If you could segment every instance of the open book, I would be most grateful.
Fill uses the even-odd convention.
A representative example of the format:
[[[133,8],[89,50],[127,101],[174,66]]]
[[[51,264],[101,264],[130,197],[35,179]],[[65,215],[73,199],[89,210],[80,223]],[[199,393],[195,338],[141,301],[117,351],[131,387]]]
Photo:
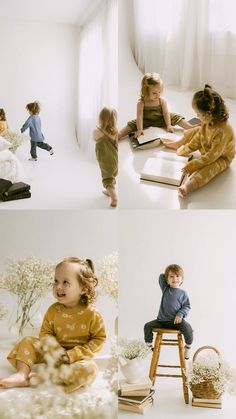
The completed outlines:
[[[144,130],[144,134],[138,137],[139,138],[134,138],[133,134],[130,138],[131,144],[133,148],[137,148],[142,146],[145,144],[151,143],[155,141],[155,145],[157,146],[164,140],[176,141],[182,138],[184,130],[183,129],[179,127],[175,128],[175,132],[174,133],[170,133],[165,130],[165,129],[157,127],[149,127],[145,129]]]
[[[179,156],[174,153],[170,152],[161,151],[148,158],[143,168],[140,176],[141,180],[146,180],[161,183],[178,186],[180,186],[185,176],[181,170],[193,156],[187,157],[183,156]]]

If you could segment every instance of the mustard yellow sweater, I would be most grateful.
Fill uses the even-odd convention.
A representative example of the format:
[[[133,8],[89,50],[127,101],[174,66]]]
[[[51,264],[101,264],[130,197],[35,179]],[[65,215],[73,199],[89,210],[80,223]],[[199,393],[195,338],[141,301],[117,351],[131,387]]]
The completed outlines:
[[[5,130],[9,127],[8,126],[6,121],[0,121],[0,135],[5,131],[7,131]]]
[[[71,363],[80,360],[93,357],[94,353],[100,350],[106,338],[105,328],[102,316],[95,307],[91,306],[86,307],[81,304],[72,308],[66,307],[60,303],[55,303],[49,307],[43,321],[39,336],[41,338],[47,335],[54,335],[58,342],[66,351]]]
[[[176,151],[178,155],[185,155],[197,150],[199,150],[202,155],[198,158],[194,159],[186,165],[193,172],[216,161],[220,157],[225,158],[229,165],[235,156],[235,138],[233,130],[231,126],[227,121],[223,123],[219,123],[213,127],[203,123],[201,126],[185,131],[184,138],[186,143]]]

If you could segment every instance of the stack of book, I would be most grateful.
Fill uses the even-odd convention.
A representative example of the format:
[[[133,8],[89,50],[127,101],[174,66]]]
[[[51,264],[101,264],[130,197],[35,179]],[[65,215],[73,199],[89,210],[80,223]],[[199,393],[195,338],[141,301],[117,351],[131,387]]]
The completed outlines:
[[[222,408],[222,402],[221,398],[216,399],[200,398],[193,397],[192,402],[192,406],[201,407],[215,408],[220,409]]]
[[[4,179],[0,179],[0,200],[4,201],[8,201],[22,199],[31,197],[30,186],[30,185],[23,182],[12,183],[11,181]]]
[[[154,390],[150,387],[152,387],[152,381],[148,378],[143,378],[139,383],[131,384],[127,383],[126,380],[120,380],[119,385],[120,388],[118,392],[118,405],[119,409],[123,410],[130,411],[137,413],[144,414],[147,409],[152,406],[153,400]]]

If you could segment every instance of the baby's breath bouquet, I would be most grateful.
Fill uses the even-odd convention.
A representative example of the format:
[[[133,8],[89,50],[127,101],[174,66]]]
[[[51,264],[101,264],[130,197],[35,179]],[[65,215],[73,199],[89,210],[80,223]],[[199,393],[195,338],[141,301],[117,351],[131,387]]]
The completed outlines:
[[[6,261],[6,271],[7,272],[0,274],[0,289],[3,289],[17,296],[17,312],[16,323],[20,335],[22,335],[25,327],[30,321],[32,316],[30,312],[34,304],[41,298],[47,294],[52,285],[54,274],[54,264],[45,262],[32,256],[30,256],[20,260],[8,259]]]
[[[129,340],[127,339],[121,338],[119,341],[120,352],[120,356],[127,360],[131,360],[137,358],[143,359],[151,353],[151,349],[147,346],[145,342],[144,342],[140,339]]]
[[[118,253],[119,252],[115,251],[114,252],[107,256],[105,256],[103,260],[99,263],[98,264],[98,272],[99,284],[101,288],[103,293],[107,295],[111,298],[115,300],[116,304],[118,301]]]
[[[190,388],[194,388],[194,386],[207,381],[212,383],[215,392],[221,395],[226,390],[229,394],[236,395],[236,369],[233,368],[226,362],[220,357],[216,357],[214,353],[209,353],[204,356],[200,356],[195,360],[193,361],[188,370],[188,379],[190,386]]]
[[[0,302],[0,320],[4,319],[6,316],[8,312],[7,308],[2,304]]]

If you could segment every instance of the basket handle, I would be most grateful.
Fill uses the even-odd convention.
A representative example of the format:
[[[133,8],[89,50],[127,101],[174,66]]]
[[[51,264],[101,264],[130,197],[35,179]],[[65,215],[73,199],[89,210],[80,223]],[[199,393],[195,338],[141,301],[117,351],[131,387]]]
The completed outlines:
[[[220,352],[215,347],[211,346],[203,346],[201,347],[194,353],[193,358],[193,362],[194,362],[197,356],[201,351],[206,349],[210,349],[216,352],[217,355],[220,356]]]

